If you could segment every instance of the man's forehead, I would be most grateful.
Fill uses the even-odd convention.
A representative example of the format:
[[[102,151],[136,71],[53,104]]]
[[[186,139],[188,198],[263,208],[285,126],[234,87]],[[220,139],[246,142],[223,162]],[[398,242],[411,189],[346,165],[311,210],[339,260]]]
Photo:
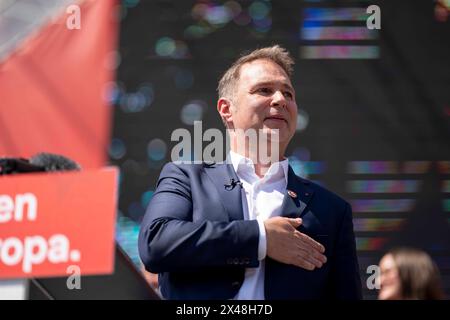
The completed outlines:
[[[241,66],[240,73],[240,79],[245,79],[245,83],[249,84],[281,82],[286,85],[292,87],[291,82],[288,76],[282,67],[270,60],[266,59],[259,59],[244,64]]]
[[[285,75],[283,76],[287,77],[287,75],[283,68],[275,62],[268,59],[258,59],[243,64],[240,69],[241,74],[253,73],[257,73],[266,74],[269,72],[271,73],[276,72],[274,73]]]

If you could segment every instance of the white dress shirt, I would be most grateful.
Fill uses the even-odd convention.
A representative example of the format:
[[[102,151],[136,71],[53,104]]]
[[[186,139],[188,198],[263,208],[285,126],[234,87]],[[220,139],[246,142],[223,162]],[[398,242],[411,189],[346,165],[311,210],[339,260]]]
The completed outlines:
[[[258,268],[247,268],[245,274],[245,279],[238,293],[234,299],[239,300],[264,300],[265,259],[267,251],[266,234],[264,225],[264,221],[272,217],[281,215],[281,209],[287,185],[288,169],[288,159],[272,164],[263,178],[258,177],[255,172],[254,165],[252,161],[230,150],[230,158],[235,171],[245,191],[246,198],[242,198],[244,214],[244,220],[257,220],[259,227],[259,234],[258,257],[260,264]]]

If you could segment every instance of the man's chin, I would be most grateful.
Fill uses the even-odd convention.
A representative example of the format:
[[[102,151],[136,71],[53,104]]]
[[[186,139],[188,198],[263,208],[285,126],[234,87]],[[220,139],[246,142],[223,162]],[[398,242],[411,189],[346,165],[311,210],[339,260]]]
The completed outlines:
[[[286,120],[276,119],[266,119],[263,123],[263,127],[265,128],[274,129],[285,130],[288,126],[288,122],[287,124]]]
[[[286,131],[286,128],[274,128],[264,126],[262,132],[266,135],[268,140],[282,142],[288,141],[290,140],[292,136]]]

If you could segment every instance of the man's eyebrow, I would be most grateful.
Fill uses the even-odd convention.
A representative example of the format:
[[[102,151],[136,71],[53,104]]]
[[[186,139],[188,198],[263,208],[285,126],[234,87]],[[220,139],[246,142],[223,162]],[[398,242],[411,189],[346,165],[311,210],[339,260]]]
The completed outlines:
[[[263,82],[259,82],[253,85],[252,88],[254,88],[266,85],[273,85],[278,83],[274,81],[261,81]],[[283,87],[292,91],[295,91],[293,87],[287,83],[282,83],[282,85]]]

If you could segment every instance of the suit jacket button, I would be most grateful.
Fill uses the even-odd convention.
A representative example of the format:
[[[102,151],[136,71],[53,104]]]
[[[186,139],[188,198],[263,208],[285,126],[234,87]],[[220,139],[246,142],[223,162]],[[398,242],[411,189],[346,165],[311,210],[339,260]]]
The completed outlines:
[[[228,265],[233,264],[233,259],[232,258],[228,258],[227,260],[227,264],[230,264]]]
[[[234,259],[234,264],[237,265],[239,264],[239,259],[237,258]]]
[[[238,281],[233,282],[231,283],[232,287],[235,287],[240,286],[240,282]]]
[[[249,264],[250,263],[250,259],[248,258],[244,258],[244,262],[245,264]]]

